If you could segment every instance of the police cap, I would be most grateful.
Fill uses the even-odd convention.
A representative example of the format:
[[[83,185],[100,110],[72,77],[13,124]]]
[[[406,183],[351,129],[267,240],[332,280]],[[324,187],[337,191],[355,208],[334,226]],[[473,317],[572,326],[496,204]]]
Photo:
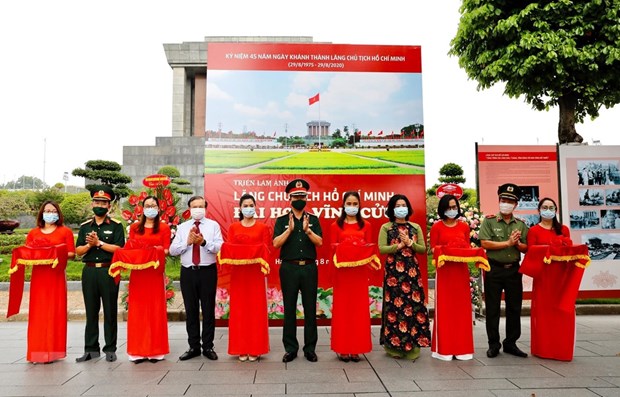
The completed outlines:
[[[519,201],[521,194],[521,189],[516,185],[511,183],[507,183],[498,187],[498,195],[500,198],[502,197],[517,201]]]
[[[286,193],[292,196],[305,196],[310,187],[308,182],[302,179],[295,179],[288,184],[285,189]]]

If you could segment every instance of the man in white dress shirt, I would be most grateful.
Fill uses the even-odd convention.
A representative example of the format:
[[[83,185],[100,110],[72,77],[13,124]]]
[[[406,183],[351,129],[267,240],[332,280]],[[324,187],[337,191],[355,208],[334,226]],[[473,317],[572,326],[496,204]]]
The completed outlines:
[[[218,356],[214,350],[215,312],[215,302],[217,283],[216,255],[219,251],[223,242],[220,226],[216,222],[205,217],[207,204],[203,196],[194,196],[189,199],[188,204],[192,219],[179,225],[170,248],[170,255],[175,256],[180,255],[182,265],[181,270],[180,283],[186,314],[186,328],[188,335],[189,349],[178,358],[183,361],[199,356],[202,348],[202,354],[210,360],[217,360]],[[203,316],[202,333],[200,331],[200,308]]]

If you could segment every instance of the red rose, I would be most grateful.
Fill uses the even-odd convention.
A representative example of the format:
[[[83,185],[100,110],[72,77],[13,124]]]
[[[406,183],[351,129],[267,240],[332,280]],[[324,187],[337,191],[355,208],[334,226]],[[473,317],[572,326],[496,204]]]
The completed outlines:
[[[394,346],[399,346],[400,344],[400,338],[397,336],[392,336],[391,340],[390,338],[390,343]]]
[[[393,312],[389,312],[387,316],[387,318],[390,323],[394,323],[395,322],[397,318],[395,313]]]
[[[403,282],[401,285],[401,289],[403,292],[403,293],[407,294],[411,291],[411,287],[409,283],[410,282]]]
[[[398,272],[404,272],[405,268],[404,262],[402,261],[397,261],[395,267]]]
[[[408,343],[405,344],[405,351],[411,351],[413,349],[413,345],[412,344],[408,342]]]
[[[391,296],[389,292],[386,292],[384,299],[385,302],[390,302],[391,300]]]
[[[413,256],[413,252],[411,248],[404,248],[401,252],[402,256],[405,257],[411,257]]]
[[[411,267],[408,271],[408,275],[411,277],[415,277],[417,276],[417,272],[415,268]]]
[[[388,264],[392,264],[394,261],[394,257],[391,253],[390,255],[387,255],[387,262]]]
[[[421,295],[419,291],[413,291],[412,296],[413,301],[419,303],[421,300]]]
[[[166,300],[168,300],[174,297],[175,295],[175,294],[174,290],[169,289],[167,290],[166,291]]]
[[[410,317],[411,317],[413,313],[413,309],[412,306],[408,305],[404,308],[404,312],[405,316]]]
[[[430,342],[428,338],[424,336],[420,336],[417,341],[419,346],[424,347],[425,347],[429,346]]]
[[[420,323],[421,323],[425,322],[426,318],[426,315],[422,312],[418,312],[416,316],[417,321]]]
[[[417,334],[417,328],[415,327],[413,327],[410,332],[411,335],[414,336]]]
[[[399,308],[405,303],[401,297],[396,297],[394,301],[394,305]]]
[[[397,285],[397,279],[393,276],[392,276],[387,279],[387,285],[391,287],[393,287]]]
[[[407,332],[407,323],[405,321],[401,321],[399,324],[399,331],[404,333]]]

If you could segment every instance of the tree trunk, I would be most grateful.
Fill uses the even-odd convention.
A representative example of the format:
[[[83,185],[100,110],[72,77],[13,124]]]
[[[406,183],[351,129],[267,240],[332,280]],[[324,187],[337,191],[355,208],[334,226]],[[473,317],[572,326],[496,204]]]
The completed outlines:
[[[575,123],[575,109],[577,100],[575,94],[565,94],[558,99],[559,107],[560,111],[558,129],[559,144],[563,144],[576,142],[579,143],[583,142],[583,138],[576,132]]]

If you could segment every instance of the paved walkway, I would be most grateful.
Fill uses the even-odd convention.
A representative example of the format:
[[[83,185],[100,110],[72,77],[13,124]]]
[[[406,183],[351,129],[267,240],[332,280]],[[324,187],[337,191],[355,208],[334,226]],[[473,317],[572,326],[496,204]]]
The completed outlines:
[[[125,351],[126,322],[119,322],[119,342],[118,361],[113,363],[100,359],[78,364],[74,359],[82,354],[84,322],[71,320],[68,325],[68,358],[49,365],[35,365],[25,362],[27,321],[0,322],[0,396],[194,396],[217,395],[242,396],[361,396],[368,397],[391,396],[500,396],[504,397],[583,396],[620,396],[620,316],[613,315],[599,316],[577,316],[577,347],[573,362],[561,362],[530,357],[525,359],[502,354],[493,360],[486,357],[486,338],[483,321],[474,326],[476,352],[474,360],[445,362],[432,359],[428,349],[423,350],[421,358],[415,362],[393,359],[387,356],[377,342],[378,327],[373,327],[373,350],[359,363],[339,362],[329,348],[330,327],[319,327],[318,363],[311,363],[301,357],[286,365],[282,361],[281,328],[270,328],[271,352],[255,363],[242,363],[226,354],[228,333],[226,328],[217,328],[215,347],[221,358],[211,362],[202,356],[185,362],[179,362],[178,357],[187,347],[184,322],[169,322],[170,353],[164,361],[154,364],[147,362],[137,365],[129,363]],[[519,345],[529,352],[529,317],[523,317],[523,335]]]

